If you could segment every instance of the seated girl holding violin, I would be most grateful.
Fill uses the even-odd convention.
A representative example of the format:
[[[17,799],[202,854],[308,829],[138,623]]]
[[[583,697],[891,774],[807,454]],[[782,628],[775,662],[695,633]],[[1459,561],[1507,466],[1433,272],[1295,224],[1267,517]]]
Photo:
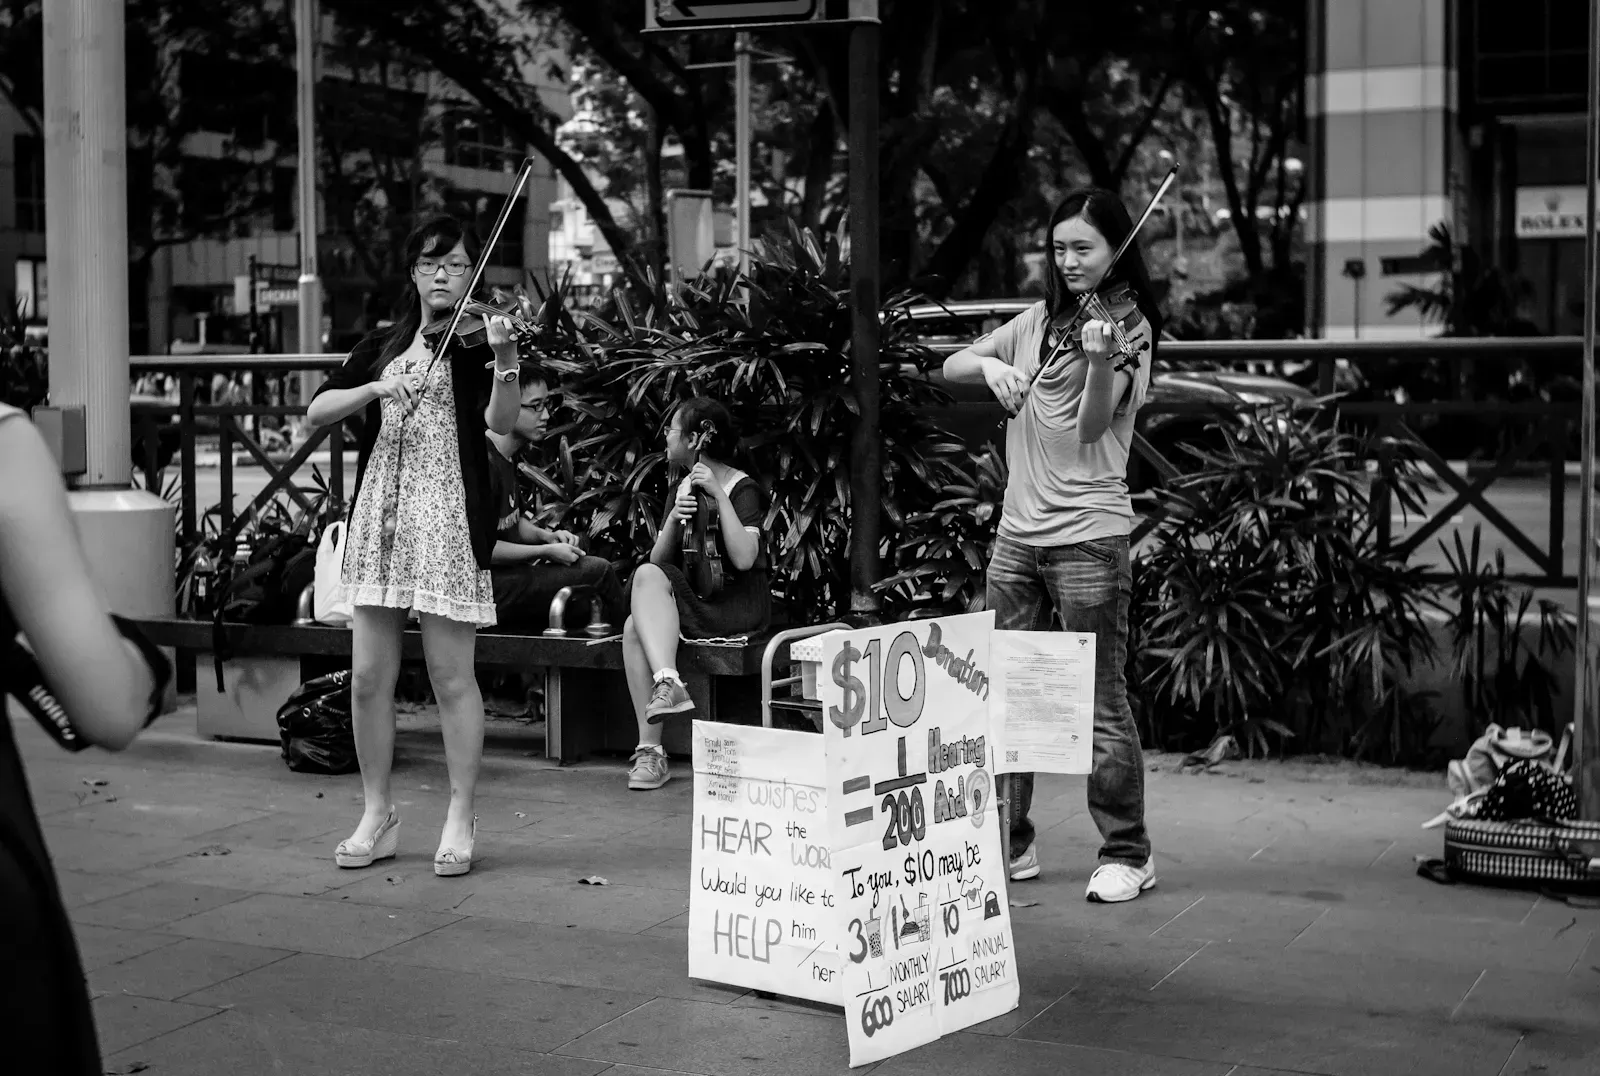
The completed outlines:
[[[693,709],[694,705],[675,666],[679,638],[702,639],[753,633],[766,628],[770,618],[770,586],[762,530],[767,498],[756,481],[727,462],[737,452],[737,439],[728,410],[716,400],[696,397],[678,407],[666,432],[666,456],[670,466],[687,471],[666,514],[648,562],[638,567],[630,583],[630,611],[623,634],[625,667],[641,740],[633,757],[628,786],[636,791],[661,788],[671,777],[662,743],[663,717]]]

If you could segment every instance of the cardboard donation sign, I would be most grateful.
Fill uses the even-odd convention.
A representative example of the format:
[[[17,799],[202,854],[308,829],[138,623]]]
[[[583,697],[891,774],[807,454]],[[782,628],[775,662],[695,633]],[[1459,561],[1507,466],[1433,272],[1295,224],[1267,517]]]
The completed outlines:
[[[837,907],[834,911],[851,1066],[869,1064],[1010,1011],[1018,1005],[1019,991],[1005,883],[1007,864],[993,803],[995,762],[989,730],[989,643],[994,613],[989,612],[824,635],[819,682],[826,750],[826,787]]]
[[[694,782],[688,974],[692,977],[830,1004],[840,1003],[837,943],[834,933],[834,878],[829,850],[823,738],[814,734],[698,721],[693,724]]]

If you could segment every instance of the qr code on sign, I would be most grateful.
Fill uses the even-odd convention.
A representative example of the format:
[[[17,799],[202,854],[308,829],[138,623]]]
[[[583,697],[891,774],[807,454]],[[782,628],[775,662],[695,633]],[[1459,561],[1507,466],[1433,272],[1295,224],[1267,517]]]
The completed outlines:
[[[1008,750],[1006,753],[1007,757],[1006,762],[1015,762],[1019,761],[1019,752],[1015,750]]]

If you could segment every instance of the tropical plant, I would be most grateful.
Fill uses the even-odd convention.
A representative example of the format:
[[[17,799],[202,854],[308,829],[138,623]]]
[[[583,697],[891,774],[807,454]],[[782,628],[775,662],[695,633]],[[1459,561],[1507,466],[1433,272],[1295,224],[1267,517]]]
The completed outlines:
[[[1395,702],[1401,678],[1432,651],[1422,608],[1428,586],[1421,571],[1379,544],[1370,511],[1366,458],[1391,460],[1387,482],[1402,507],[1417,508],[1421,480],[1403,443],[1366,444],[1322,420],[1322,401],[1309,405],[1267,405],[1215,425],[1221,447],[1186,447],[1201,466],[1156,492],[1161,517],[1136,563],[1131,685],[1143,695],[1141,712],[1179,718],[1180,726],[1151,728],[1156,741],[1230,735],[1249,753],[1269,751],[1269,734],[1281,744],[1293,737],[1302,749],[1348,749],[1372,715]]]
[[[1008,474],[1003,452],[992,444],[976,457],[949,456],[938,459],[935,472],[940,476],[940,500],[927,511],[907,515],[893,554],[894,573],[877,584],[878,589],[893,595],[893,604],[900,608],[946,614],[980,611],[986,600],[986,574],[999,524]]]
[[[748,277],[726,268],[660,291],[667,299],[640,312],[626,293],[617,292],[607,313],[565,313],[559,291],[541,293],[537,316],[525,317],[524,347],[563,379],[563,388],[543,471],[533,471],[545,521],[584,531],[598,547],[628,558],[652,546],[663,514],[668,477],[661,435],[675,405],[695,395],[711,396],[727,404],[743,437],[741,463],[770,493],[767,521],[775,587],[793,618],[829,620],[847,605],[851,446],[857,406],[851,381],[851,321],[848,262],[842,231],[823,236],[791,226],[784,236],[757,243]],[[946,396],[924,376],[938,357],[915,341],[901,298],[885,305],[881,318],[879,419],[883,550],[890,558],[908,518],[933,509],[948,475],[941,463],[962,451],[926,414]],[[890,605],[913,596],[890,590]]]
[[[1429,228],[1430,245],[1421,255],[1439,274],[1432,286],[1401,285],[1386,297],[1386,312],[1390,317],[1407,310],[1416,310],[1425,323],[1441,325],[1444,337],[1528,335],[1532,327],[1520,311],[1523,303],[1533,294],[1529,282],[1495,265],[1487,264],[1474,248],[1457,244],[1448,225],[1439,221]]]
[[[1440,542],[1452,575],[1444,589],[1450,641],[1452,678],[1461,685],[1462,700],[1474,722],[1475,734],[1491,723],[1537,727],[1556,732],[1566,722],[1554,712],[1560,683],[1553,663],[1573,653],[1576,618],[1555,601],[1535,598],[1531,588],[1507,579],[1504,553],[1497,550],[1492,562],[1481,557],[1481,527],[1475,525],[1469,545],[1456,533],[1452,547]]]

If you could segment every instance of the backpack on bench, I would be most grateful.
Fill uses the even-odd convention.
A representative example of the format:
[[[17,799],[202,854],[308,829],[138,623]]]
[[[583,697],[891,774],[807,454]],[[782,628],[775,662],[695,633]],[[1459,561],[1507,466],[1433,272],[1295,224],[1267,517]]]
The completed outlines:
[[[254,547],[246,566],[234,569],[218,589],[214,603],[212,634],[213,661],[218,693],[224,690],[223,664],[234,656],[224,630],[224,623],[267,624],[290,624],[295,617],[300,595],[315,578],[316,547],[297,529],[272,536]]]

